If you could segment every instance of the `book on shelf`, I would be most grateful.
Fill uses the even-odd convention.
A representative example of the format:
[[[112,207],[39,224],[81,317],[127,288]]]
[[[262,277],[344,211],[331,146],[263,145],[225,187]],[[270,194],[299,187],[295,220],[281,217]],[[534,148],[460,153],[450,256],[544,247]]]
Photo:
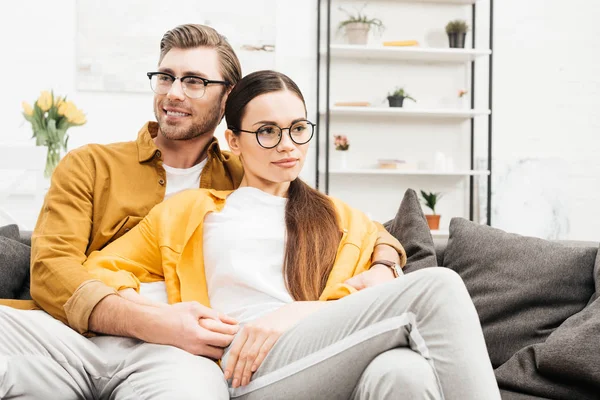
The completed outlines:
[[[370,102],[360,101],[343,101],[341,102],[335,102],[334,105],[335,106],[358,107],[368,107],[370,106]]]
[[[416,169],[416,166],[404,160],[394,159],[379,159],[378,161],[377,168],[382,169],[400,169],[404,170],[411,169]]]
[[[419,45],[418,41],[414,40],[405,40],[401,41],[385,41],[383,42],[383,46],[388,47],[404,47],[419,46]]]

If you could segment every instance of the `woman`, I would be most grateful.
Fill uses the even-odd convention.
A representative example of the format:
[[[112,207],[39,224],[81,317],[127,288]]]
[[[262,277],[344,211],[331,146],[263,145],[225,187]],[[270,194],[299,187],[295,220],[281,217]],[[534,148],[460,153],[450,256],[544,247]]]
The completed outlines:
[[[459,276],[445,268],[432,268],[399,277],[385,260],[372,259],[378,227],[361,213],[308,187],[298,178],[315,126],[307,120],[303,96],[291,78],[273,71],[260,71],[244,77],[229,94],[225,111],[228,128],[226,136],[230,149],[241,158],[246,173],[239,189],[230,193],[204,189],[187,191],[155,207],[135,229],[100,252],[93,253],[85,264],[92,274],[118,290],[139,289],[140,282],[165,281],[169,303],[196,300],[237,319],[242,327],[220,363],[230,384],[231,398],[252,399],[444,398],[453,399],[499,399],[499,394],[474,306]]]

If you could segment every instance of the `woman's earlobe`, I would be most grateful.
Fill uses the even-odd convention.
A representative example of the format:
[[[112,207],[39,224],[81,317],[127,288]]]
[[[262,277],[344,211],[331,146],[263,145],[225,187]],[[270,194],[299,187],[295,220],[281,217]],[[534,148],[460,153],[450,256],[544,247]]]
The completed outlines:
[[[239,156],[240,154],[239,143],[238,138],[233,132],[231,129],[226,129],[225,133],[225,137],[227,142],[230,149],[233,154]]]

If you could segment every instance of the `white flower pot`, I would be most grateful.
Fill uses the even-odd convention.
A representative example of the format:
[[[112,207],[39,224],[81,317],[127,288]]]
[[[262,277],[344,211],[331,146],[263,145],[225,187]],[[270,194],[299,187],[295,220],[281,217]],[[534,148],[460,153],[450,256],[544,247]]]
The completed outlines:
[[[363,45],[367,44],[369,31],[370,31],[370,25],[364,23],[360,23],[356,22],[345,25],[345,33],[348,43],[348,44]]]
[[[348,161],[347,150],[337,150],[336,153],[337,153],[336,160],[336,164],[337,169],[342,170],[347,169],[348,167]]]

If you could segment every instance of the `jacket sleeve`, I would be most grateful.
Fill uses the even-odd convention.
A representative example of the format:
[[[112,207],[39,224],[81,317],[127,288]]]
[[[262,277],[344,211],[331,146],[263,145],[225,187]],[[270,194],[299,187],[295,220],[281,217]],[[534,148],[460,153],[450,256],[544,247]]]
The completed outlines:
[[[44,201],[37,223],[32,235],[31,268],[31,294],[34,301],[50,314],[80,332],[87,331],[87,320],[74,320],[71,315],[72,310],[85,302],[89,308],[96,304],[106,296],[115,293],[113,289],[94,279],[82,266],[85,258],[92,227],[92,218],[94,173],[81,155],[84,150],[76,150],[67,154],[56,168],[52,177],[52,182]]]
[[[163,280],[164,276],[162,265],[162,259],[156,233],[156,225],[153,221],[157,220],[157,209],[162,206],[159,204],[137,225],[126,234],[108,245],[101,250],[92,252],[83,265],[93,278],[99,280],[117,291],[132,288],[139,292],[140,281],[148,281]]]
[[[375,246],[382,245],[387,245],[393,247],[397,251],[400,258],[400,266],[404,267],[407,261],[407,256],[405,250],[399,241],[394,237],[385,229],[383,225],[377,222],[373,223],[377,225],[377,238]]]

